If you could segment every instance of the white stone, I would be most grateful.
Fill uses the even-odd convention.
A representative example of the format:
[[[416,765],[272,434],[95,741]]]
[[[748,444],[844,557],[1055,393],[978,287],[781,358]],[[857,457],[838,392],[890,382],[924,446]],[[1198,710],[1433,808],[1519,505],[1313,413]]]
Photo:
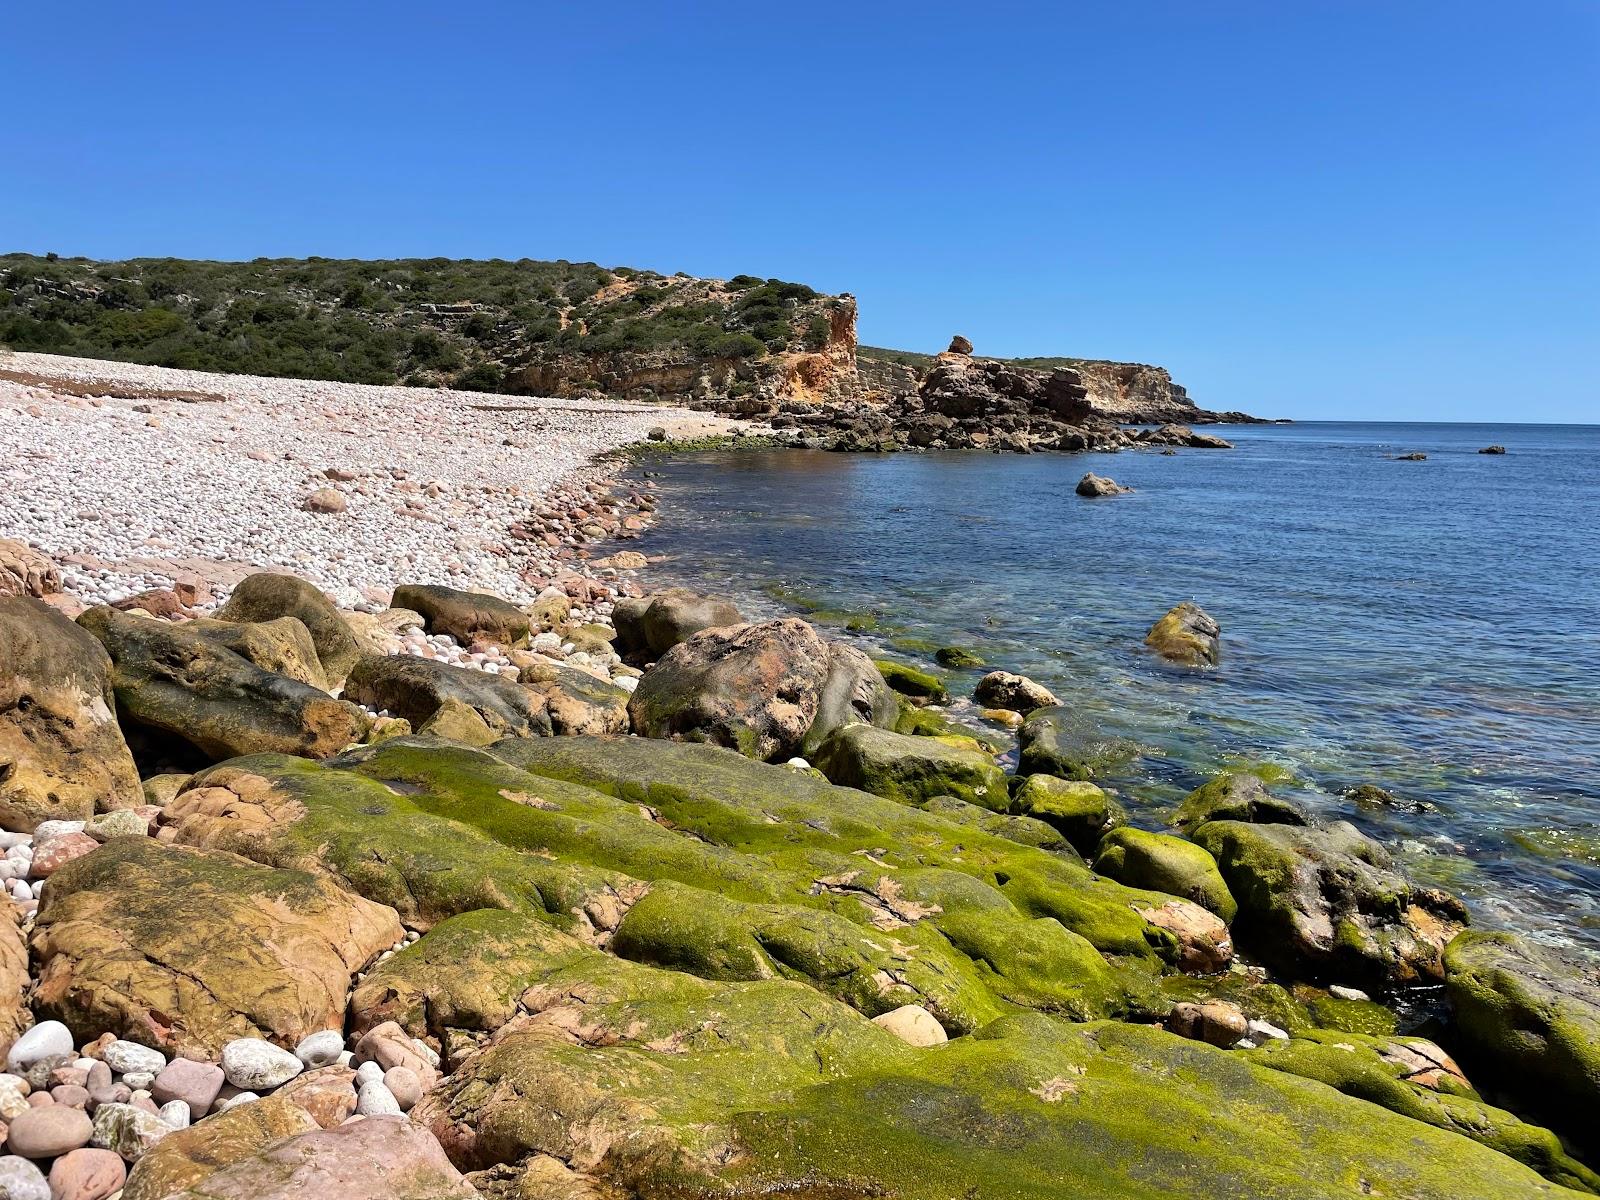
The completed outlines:
[[[162,1121],[173,1129],[180,1129],[187,1128],[192,1122],[192,1113],[189,1104],[182,1100],[172,1100],[160,1107],[159,1114]]]
[[[252,1091],[242,1091],[215,1105],[214,1111],[221,1112],[240,1105],[254,1102],[260,1099],[259,1095]]]
[[[48,820],[40,823],[35,829],[34,833],[35,843],[43,843],[71,833],[82,832],[85,826],[85,821],[63,820]]]
[[[797,756],[786,761],[785,766],[799,770],[809,770],[812,766],[805,758]]]
[[[26,1159],[16,1155],[0,1155],[0,1196],[7,1200],[52,1200],[51,1189],[45,1176],[38,1166]]]
[[[392,1093],[380,1079],[362,1084],[359,1092],[356,1112],[363,1116],[382,1115],[400,1115],[402,1111],[398,1102]]]
[[[300,1073],[304,1065],[296,1055],[262,1039],[242,1037],[226,1044],[222,1052],[222,1066],[228,1082],[246,1091],[260,1091],[278,1087]]]
[[[1337,985],[1331,985],[1328,989],[1331,995],[1339,999],[1355,1001],[1365,1001],[1370,1000],[1369,994],[1359,989]]]
[[[1280,1028],[1267,1022],[1259,1020],[1249,1020],[1247,1027],[1249,1034],[1258,1041],[1264,1039],[1290,1040],[1287,1032]]]
[[[373,1082],[382,1083],[383,1069],[378,1063],[369,1061],[361,1064],[356,1070],[356,1082],[359,1087]]]
[[[345,1049],[343,1033],[338,1030],[325,1030],[308,1036],[296,1046],[295,1055],[307,1069],[319,1068],[336,1062]]]
[[[162,1052],[131,1041],[117,1040],[106,1046],[102,1052],[103,1061],[114,1071],[121,1074],[139,1073],[158,1074],[167,1064],[167,1058]],[[137,1087],[142,1085],[130,1083],[129,1087]]]
[[[76,1049],[70,1030],[60,1021],[49,1020],[35,1025],[21,1036],[12,1046],[7,1056],[7,1065],[14,1072],[25,1073],[28,1067],[46,1058],[73,1055]]]
[[[121,1082],[131,1089],[136,1097],[142,1090],[148,1094],[148,1090],[156,1077],[157,1073],[148,1071],[129,1071],[122,1074]]]

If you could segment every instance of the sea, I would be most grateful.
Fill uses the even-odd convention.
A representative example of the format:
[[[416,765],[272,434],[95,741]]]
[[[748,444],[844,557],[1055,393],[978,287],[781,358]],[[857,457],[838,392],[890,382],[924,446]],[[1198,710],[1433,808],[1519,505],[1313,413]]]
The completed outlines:
[[[1138,825],[1160,830],[1183,795],[1219,770],[1251,770],[1329,819],[1348,819],[1385,844],[1413,877],[1465,897],[1479,926],[1514,928],[1551,943],[1600,953],[1600,426],[1305,422],[1216,428],[1236,449],[1065,455],[945,452],[863,455],[793,450],[718,451],[649,462],[640,467],[661,489],[660,519],[637,547],[663,560],[649,569],[651,587],[679,584],[731,597],[750,618],[798,612],[878,654],[933,669],[936,648],[956,645],[1044,684],[1104,734],[1131,739],[1142,752],[1107,780]],[[1182,600],[1196,601],[1223,626],[1221,665],[1201,671],[1168,667],[1142,645],[1150,624]],[[1086,470],[1113,477],[1133,494],[1091,501],[1073,493]],[[1399,806],[1364,807],[1346,794],[1363,783],[1388,790]],[[955,696],[968,696],[982,670],[941,671]],[[989,730],[970,701],[956,700],[950,715]]]

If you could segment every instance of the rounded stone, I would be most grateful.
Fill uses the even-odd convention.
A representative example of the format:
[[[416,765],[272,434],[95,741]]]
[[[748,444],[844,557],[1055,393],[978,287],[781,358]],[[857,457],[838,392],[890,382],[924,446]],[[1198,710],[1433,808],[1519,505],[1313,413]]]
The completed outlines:
[[[86,822],[84,832],[98,841],[106,841],[117,836],[147,836],[149,831],[149,821],[142,815],[133,809],[121,809],[99,815]]]
[[[106,1149],[80,1148],[57,1159],[49,1174],[50,1195],[56,1200],[103,1200],[117,1193],[126,1181],[126,1167],[120,1155]]]
[[[158,1111],[158,1115],[163,1122],[174,1129],[180,1129],[187,1128],[192,1122],[192,1114],[189,1106],[184,1100],[173,1100],[162,1105]]]
[[[120,1074],[137,1073],[158,1074],[167,1064],[167,1058],[162,1052],[132,1041],[117,1039],[104,1048],[100,1057],[114,1071]]]
[[[383,1084],[393,1096],[402,1111],[409,1112],[422,1097],[423,1090],[420,1078],[414,1070],[403,1066],[395,1066],[385,1072],[382,1080]]]
[[[325,1030],[306,1037],[296,1046],[294,1054],[308,1070],[335,1064],[346,1048],[342,1032],[338,1030]]]
[[[933,1015],[926,1009],[918,1005],[906,1005],[873,1018],[873,1022],[913,1046],[926,1047],[944,1043],[949,1040],[947,1033]]]
[[[256,1093],[248,1090],[239,1092],[223,1101],[217,1105],[217,1111],[223,1112],[242,1105],[258,1101],[261,1097]]]
[[[22,1113],[10,1123],[6,1147],[13,1153],[32,1159],[50,1159],[86,1145],[93,1131],[93,1123],[83,1110],[59,1104],[52,1104]]]
[[[402,1110],[396,1098],[381,1080],[363,1084],[358,1095],[357,1114],[364,1116],[387,1115],[400,1115]]]
[[[75,1047],[71,1032],[66,1025],[58,1021],[50,1020],[35,1025],[14,1042],[7,1056],[8,1068],[19,1073],[25,1073],[30,1066],[47,1059],[65,1057],[76,1058]]]
[[[385,1070],[375,1062],[365,1062],[356,1068],[356,1082],[359,1087],[372,1082],[382,1082]]]
[[[10,1200],[52,1200],[50,1186],[41,1170],[27,1159],[14,1155],[0,1156],[0,1195]]]
[[[244,1090],[257,1092],[277,1087],[298,1075],[303,1068],[303,1063],[296,1055],[262,1039],[244,1038],[235,1040],[225,1045],[222,1052],[222,1066],[228,1082]]]

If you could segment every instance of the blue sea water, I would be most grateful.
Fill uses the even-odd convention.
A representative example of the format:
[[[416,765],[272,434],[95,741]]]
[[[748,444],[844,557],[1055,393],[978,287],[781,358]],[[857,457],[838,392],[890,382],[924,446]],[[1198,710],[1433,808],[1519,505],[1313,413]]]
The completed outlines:
[[[730,595],[755,615],[812,607],[877,614],[877,630],[857,636],[896,656],[930,666],[932,646],[954,644],[1043,682],[1107,733],[1135,739],[1145,752],[1111,783],[1140,823],[1156,829],[1181,795],[1224,765],[1262,764],[1287,776],[1280,788],[1383,839],[1414,874],[1469,898],[1479,925],[1518,927],[1552,940],[1600,947],[1600,426],[1302,423],[1222,428],[1236,450],[1030,456],[952,453],[868,456],[785,450],[693,455],[650,466],[662,491],[661,519],[640,547],[668,559],[650,573],[653,587],[678,582]],[[1170,669],[1143,650],[1143,633],[1169,606],[1196,600],[1224,627],[1221,667],[1201,672]],[[1375,783],[1430,811],[1365,810],[1343,795],[1356,784]],[[1089,469],[1137,489],[1130,497],[1085,501],[1072,488]],[[980,672],[949,672],[952,692],[967,694]],[[1424,463],[1394,460],[1411,450],[1428,454]],[[1499,442],[1506,456],[1476,453]]]

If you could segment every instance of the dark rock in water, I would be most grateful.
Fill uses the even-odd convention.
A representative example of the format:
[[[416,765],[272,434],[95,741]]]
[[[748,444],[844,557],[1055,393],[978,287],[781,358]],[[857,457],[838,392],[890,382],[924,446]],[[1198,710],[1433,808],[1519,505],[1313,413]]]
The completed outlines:
[[[1478,453],[1486,455],[1503,455],[1507,453],[1506,449],[1503,445],[1495,444],[1478,450]]]
[[[1024,676],[1002,671],[995,671],[981,677],[974,690],[974,699],[986,707],[1013,711],[1025,714],[1036,709],[1060,705],[1060,699],[1042,685]]]
[[[247,577],[234,590],[228,601],[215,615],[218,620],[243,623],[262,623],[289,616],[299,620],[309,632],[329,685],[338,687],[361,652],[356,637],[327,597],[312,584],[291,575],[264,572]]]
[[[180,626],[99,607],[83,612],[78,623],[101,641],[113,660],[112,683],[119,712],[126,721],[186,742],[215,760],[264,751],[283,752],[313,758],[326,757],[361,739],[368,727],[368,717],[358,707],[294,679],[263,670],[204,636]]]
[[[1343,794],[1358,805],[1365,808],[1382,808],[1394,811],[1418,814],[1437,811],[1437,806],[1426,801],[1401,799],[1385,789],[1367,782],[1349,789]]]
[[[1047,774],[1070,780],[1089,780],[1125,764],[1137,755],[1138,747],[1127,740],[1102,736],[1064,705],[1034,710],[1018,730],[1019,756],[1019,775]]]
[[[1144,445],[1182,446],[1192,448],[1233,449],[1232,444],[1220,437],[1196,432],[1187,425],[1171,423],[1153,429],[1147,429],[1135,434],[1135,441]]]
[[[964,355],[972,355],[974,348],[972,342],[962,335],[958,334],[953,336],[945,353]]]
[[[641,598],[631,598],[620,601],[614,606],[613,622],[617,631],[616,648],[624,657],[655,659],[702,630],[742,624],[744,619],[733,605],[723,600],[700,595],[683,588],[672,588]]]
[[[940,647],[935,654],[935,660],[941,665],[952,669],[977,668],[985,665],[983,658],[974,652],[961,647]]]
[[[402,584],[393,591],[392,607],[412,610],[422,616],[426,630],[431,634],[447,634],[464,646],[480,640],[511,646],[525,642],[530,633],[531,623],[529,616],[515,605],[493,595],[456,589],[441,585]]]
[[[918,703],[946,703],[949,699],[949,694],[943,682],[935,675],[904,663],[886,659],[873,660],[875,665],[890,688]]]
[[[1186,601],[1174,607],[1151,627],[1145,640],[1145,644],[1169,661],[1188,666],[1216,665],[1220,657],[1220,626],[1213,618],[1196,604]]]
[[[1593,1118],[1600,1105],[1600,971],[1592,961],[1583,966],[1564,960],[1557,951],[1509,933],[1462,932],[1449,944],[1444,961],[1448,993],[1455,1009],[1456,1026],[1470,1056],[1494,1081],[1568,1134],[1589,1155],[1600,1154],[1600,1131]]]
[[[449,701],[477,713],[489,735],[465,739],[485,744],[506,736],[549,736],[553,730],[546,697],[498,675],[407,655],[366,655],[351,669],[345,693],[349,698],[372,709],[386,710],[404,719],[420,732]]]
[[[1192,840],[1212,854],[1240,910],[1233,929],[1242,944],[1291,977],[1377,988],[1413,986],[1443,980],[1443,946],[1465,925],[1466,913],[1459,900],[1435,890],[1412,887],[1381,846],[1344,821],[1316,827],[1213,820],[1191,831]]]
[[[83,820],[98,811],[131,807],[144,802],[138,771],[115,716],[111,661],[97,639],[43,602],[28,596],[0,596],[0,828],[30,832],[43,820]]]
[[[1077,484],[1075,490],[1078,496],[1094,498],[1131,494],[1134,489],[1120,485],[1110,478],[1097,475],[1091,472],[1084,475]]]
[[[1191,830],[1208,821],[1238,821],[1261,824],[1278,823],[1299,826],[1311,825],[1311,816],[1293,802],[1271,795],[1259,777],[1243,772],[1223,772],[1190,793],[1179,807],[1173,823],[1178,829]]]
[[[824,726],[850,720],[886,725],[894,718],[887,691],[867,674],[867,666],[847,655],[841,656],[809,624],[795,617],[755,624],[708,628],[674,646],[642,676],[628,706],[634,731],[647,737],[710,742],[759,759],[788,759],[832,730],[816,725],[821,714]]]
[[[1394,456],[1395,461],[1426,461],[1427,455],[1421,452],[1411,452],[1406,454]]]
[[[856,723],[833,731],[816,751],[815,764],[833,782],[917,806],[937,796],[949,796],[1002,813],[1009,807],[1005,774],[990,757],[980,752],[949,746],[938,738],[911,736]]]

